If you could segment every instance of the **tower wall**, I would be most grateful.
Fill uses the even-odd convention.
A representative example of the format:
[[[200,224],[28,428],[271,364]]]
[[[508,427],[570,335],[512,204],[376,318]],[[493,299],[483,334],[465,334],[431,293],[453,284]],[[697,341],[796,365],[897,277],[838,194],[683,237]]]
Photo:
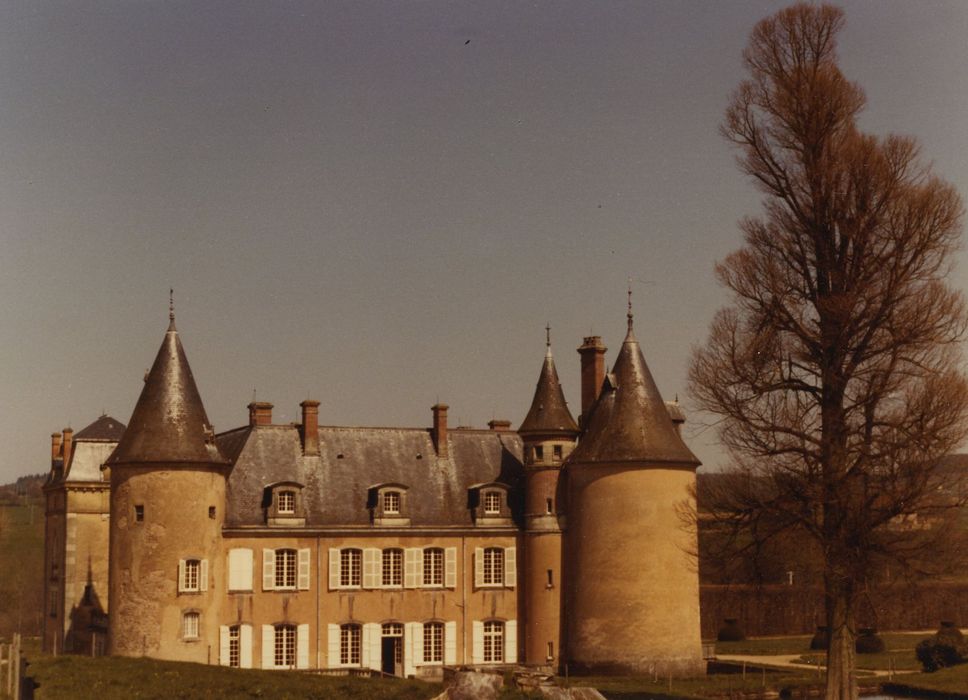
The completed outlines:
[[[566,564],[566,657],[571,673],[652,673],[681,676],[700,674],[704,671],[700,634],[698,566],[693,554],[697,545],[695,528],[683,515],[683,509],[694,510],[694,469],[650,468],[617,464],[573,465],[567,467],[568,515],[563,554]]]
[[[175,465],[157,464],[136,466],[118,464],[111,469],[109,620],[110,654],[134,656],[144,655],[163,659],[209,663],[218,658],[220,606],[220,582],[224,582],[224,564],[220,546],[220,534],[224,519],[225,475],[217,465]],[[207,591],[179,592],[179,560],[201,559],[207,562]],[[189,611],[200,612],[198,635],[196,639],[185,639],[182,614]],[[144,521],[136,520],[136,506],[143,506]],[[209,507],[214,507],[214,517],[210,517]]]

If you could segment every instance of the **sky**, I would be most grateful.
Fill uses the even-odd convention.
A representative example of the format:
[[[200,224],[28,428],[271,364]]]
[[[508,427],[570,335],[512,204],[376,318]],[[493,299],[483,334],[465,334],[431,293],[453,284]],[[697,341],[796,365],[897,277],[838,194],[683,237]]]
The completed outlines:
[[[49,469],[50,432],[86,426],[104,412],[126,423],[167,327],[169,288],[173,288],[178,328],[210,419],[218,432],[243,425],[252,396],[275,403],[275,422],[298,421],[303,398],[320,400],[320,422],[333,425],[429,426],[434,402],[450,404],[450,424],[483,427],[494,417],[519,424],[528,410],[544,353],[545,325],[549,323],[557,365],[573,414],[580,410],[578,348],[585,335],[602,334],[612,361],[624,335],[627,280],[632,279],[636,334],[662,394],[689,407],[686,376],[691,350],[702,344],[715,310],[729,300],[713,278],[714,264],[741,244],[737,220],[759,212],[760,196],[735,166],[735,153],[717,132],[730,93],[743,77],[741,51],[755,22],[786,5],[778,2],[335,2],[141,1],[31,2],[0,4],[0,445],[0,483]],[[938,173],[968,195],[968,2],[842,2],[848,23],[840,38],[841,68],[868,93],[862,129],[915,135]],[[707,417],[691,412],[686,438],[707,469],[726,462]],[[961,253],[951,282],[968,292],[968,272]]]

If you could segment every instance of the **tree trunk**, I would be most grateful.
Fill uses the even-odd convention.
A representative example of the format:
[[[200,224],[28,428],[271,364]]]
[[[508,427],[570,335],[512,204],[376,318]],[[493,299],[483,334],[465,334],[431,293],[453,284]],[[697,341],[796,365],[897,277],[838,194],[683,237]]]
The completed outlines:
[[[825,582],[825,596],[827,623],[829,632],[827,663],[826,690],[825,700],[857,700],[858,692],[856,676],[855,651],[856,628],[855,630],[853,583],[841,576],[827,574]]]

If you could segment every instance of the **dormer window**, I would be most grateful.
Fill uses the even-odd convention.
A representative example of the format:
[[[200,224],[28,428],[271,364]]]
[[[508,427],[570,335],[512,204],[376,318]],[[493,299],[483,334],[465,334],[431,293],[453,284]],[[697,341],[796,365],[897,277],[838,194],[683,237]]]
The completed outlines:
[[[295,514],[296,500],[296,493],[290,490],[279,491],[278,498],[278,513],[281,515],[290,515]]]
[[[367,506],[370,511],[373,524],[380,526],[406,526],[410,524],[408,501],[408,486],[398,483],[386,483],[372,486],[369,490]]]
[[[544,462],[544,453],[543,446],[539,445],[535,445],[533,449],[534,459],[535,462]]]
[[[283,526],[300,526],[305,525],[305,510],[302,491],[304,485],[294,482],[281,482],[267,486],[264,498],[264,505],[266,512],[266,520],[268,525]]]
[[[483,510],[485,515],[499,516],[501,512],[501,493],[496,491],[486,491],[483,495]]]

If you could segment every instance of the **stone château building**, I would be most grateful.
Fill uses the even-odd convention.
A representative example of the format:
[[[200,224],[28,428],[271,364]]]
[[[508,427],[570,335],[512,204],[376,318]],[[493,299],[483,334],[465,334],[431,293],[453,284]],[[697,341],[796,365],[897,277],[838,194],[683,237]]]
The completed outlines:
[[[52,467],[47,486],[45,649],[140,656],[258,668],[370,668],[397,675],[436,676],[445,665],[531,664],[581,672],[649,672],[680,675],[702,672],[697,571],[689,553],[695,550],[696,532],[682,523],[681,510],[695,507],[692,487],[698,462],[679,436],[679,407],[662,401],[632,330],[632,318],[611,372],[605,373],[605,347],[596,335],[580,346],[582,415],[577,423],[565,402],[549,342],[531,407],[516,433],[509,421],[493,420],[487,429],[449,428],[447,405],[433,405],[431,428],[371,428],[320,426],[317,401],[304,400],[299,424],[274,424],[271,403],[252,402],[246,426],[215,434],[206,415],[171,312],[170,324],[127,427],[106,415],[74,436],[67,430],[52,437]]]

